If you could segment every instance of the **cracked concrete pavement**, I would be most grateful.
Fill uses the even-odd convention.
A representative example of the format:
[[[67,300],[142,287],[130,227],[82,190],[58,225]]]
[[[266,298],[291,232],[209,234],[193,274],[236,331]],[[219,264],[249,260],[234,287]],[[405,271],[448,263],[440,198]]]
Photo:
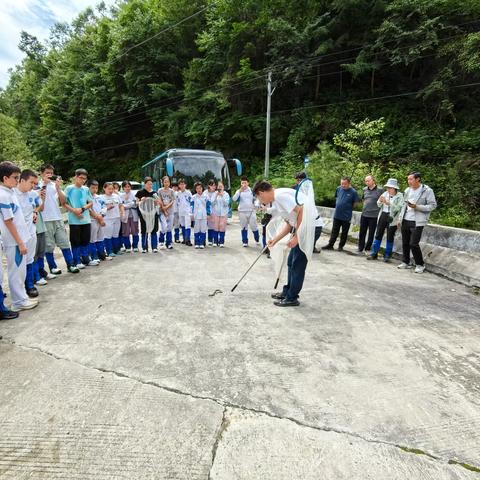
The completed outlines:
[[[182,246],[155,255],[127,255],[76,276],[64,274],[41,290],[41,306],[13,321],[0,322],[0,479],[98,478],[163,479],[469,479],[480,478],[480,474],[448,461],[480,468],[480,298],[459,285],[430,274],[417,275],[347,254],[328,252],[315,256],[309,267],[299,309],[277,309],[268,297],[274,280],[271,262],[263,258],[233,294],[227,293],[256,255],[258,248],[242,249],[236,224],[227,233],[227,248],[200,251]],[[225,293],[208,297],[217,288]]]

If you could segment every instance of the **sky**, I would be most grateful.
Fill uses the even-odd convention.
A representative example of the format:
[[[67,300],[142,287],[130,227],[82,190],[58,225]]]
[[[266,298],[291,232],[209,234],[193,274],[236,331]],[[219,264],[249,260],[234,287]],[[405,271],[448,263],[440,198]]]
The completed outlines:
[[[24,30],[41,40],[45,40],[49,35],[49,28],[58,22],[70,22],[82,11],[86,8],[98,4],[100,0],[0,0],[0,87],[5,87],[8,82],[8,69],[13,67],[21,61],[23,54],[18,48],[21,30]],[[114,0],[106,0],[106,6],[114,4]]]

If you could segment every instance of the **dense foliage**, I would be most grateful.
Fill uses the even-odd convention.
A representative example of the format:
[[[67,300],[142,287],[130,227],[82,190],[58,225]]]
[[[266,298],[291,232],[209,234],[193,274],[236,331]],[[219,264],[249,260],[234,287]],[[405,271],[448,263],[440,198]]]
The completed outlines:
[[[351,174],[360,189],[364,173],[374,172],[381,182],[394,175],[404,184],[407,171],[418,168],[436,192],[440,207],[434,214],[434,221],[480,229],[480,86],[480,1],[471,0],[220,0],[128,0],[107,11],[102,4],[81,14],[71,25],[56,25],[44,45],[25,32],[20,45],[27,57],[11,74],[10,83],[0,97],[0,110],[15,119],[32,152],[40,160],[54,163],[64,176],[83,165],[101,178],[139,177],[139,166],[160,151],[174,146],[214,148],[241,159],[252,177],[262,176],[265,132],[266,74],[271,69],[276,89],[273,96],[271,177],[278,184],[290,184],[293,172],[302,168],[304,156],[309,153],[319,201],[329,204],[341,174]]]

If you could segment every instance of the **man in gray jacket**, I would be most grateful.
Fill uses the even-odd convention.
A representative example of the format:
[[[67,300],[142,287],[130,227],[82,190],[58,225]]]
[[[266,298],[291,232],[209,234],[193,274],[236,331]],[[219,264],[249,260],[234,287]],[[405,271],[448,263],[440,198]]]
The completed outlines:
[[[437,206],[437,204],[433,190],[429,187],[422,184],[420,172],[413,172],[408,175],[408,183],[409,187],[405,190],[404,197],[404,204],[400,214],[398,226],[401,227],[403,258],[403,262],[397,267],[401,269],[407,269],[412,268],[410,261],[410,251],[412,252],[416,266],[415,273],[423,273],[425,269],[423,257],[419,243],[423,232],[423,228],[427,225],[430,214]]]

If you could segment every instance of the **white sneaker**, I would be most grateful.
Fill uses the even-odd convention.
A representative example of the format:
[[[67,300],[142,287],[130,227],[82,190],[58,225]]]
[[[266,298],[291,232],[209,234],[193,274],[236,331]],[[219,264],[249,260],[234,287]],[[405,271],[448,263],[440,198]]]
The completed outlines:
[[[134,253],[138,253],[139,251],[139,249],[138,248],[134,248],[133,251]]]
[[[112,261],[113,259],[113,257],[107,256],[106,256],[105,260],[108,261]]]
[[[220,248],[224,248],[224,244],[220,244],[219,246]]]
[[[54,279],[58,277],[59,276],[51,273],[48,273],[46,277],[46,280],[50,280]]]
[[[401,264],[396,267],[399,269],[409,269],[413,268],[413,266],[409,264],[407,264],[403,262]]]
[[[195,249],[199,249],[201,247],[199,245],[195,245]]]
[[[85,268],[86,268],[84,264],[82,263],[80,263],[75,266],[80,270],[81,270]]]
[[[120,251],[125,252],[126,252],[126,248],[124,247],[125,246],[121,247]]]
[[[35,283],[35,284],[40,286],[47,285],[48,283],[47,279],[41,278],[36,282]]]
[[[156,249],[153,249],[153,253],[158,253],[158,249],[154,248]]]
[[[21,306],[17,307],[12,306],[10,309],[11,311],[18,312],[24,310],[29,310],[35,308],[38,304],[39,303],[37,299],[32,299],[28,298]]]
[[[204,245],[199,245],[201,246],[198,248],[203,249],[205,248]]]
[[[248,247],[248,244],[247,243],[243,243],[243,247]]]
[[[146,249],[142,249],[142,253],[147,253],[147,250]]]
[[[60,269],[58,268],[55,268],[51,269],[51,274],[54,275],[60,275],[62,273]]]
[[[88,264],[88,266],[97,266],[99,265],[99,261],[95,260],[91,260]]]
[[[425,270],[425,265],[417,265],[414,271],[414,273],[416,273],[420,274],[424,272]]]
[[[213,247],[211,246],[216,246],[212,243],[214,242],[208,242],[208,246]]]

